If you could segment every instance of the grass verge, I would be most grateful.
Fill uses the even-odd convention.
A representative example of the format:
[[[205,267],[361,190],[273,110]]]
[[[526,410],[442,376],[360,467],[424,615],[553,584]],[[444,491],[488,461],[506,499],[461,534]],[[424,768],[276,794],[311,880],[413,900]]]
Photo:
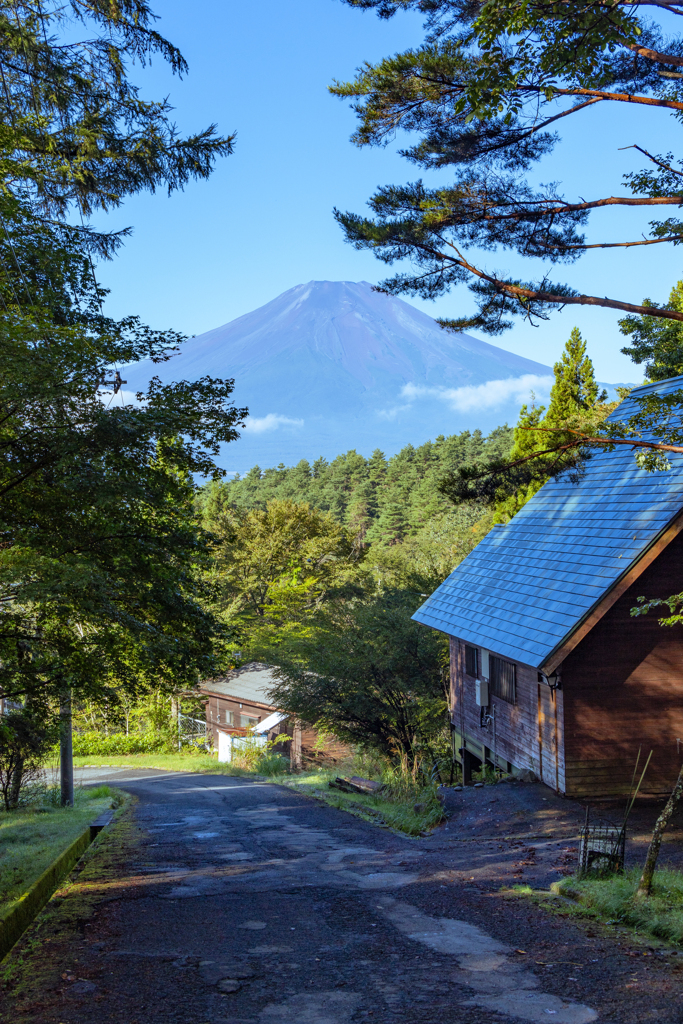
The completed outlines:
[[[74,757],[74,767],[95,766],[129,767],[228,775],[249,778],[255,777],[255,773],[228,763],[219,762],[216,757],[206,753],[182,752],[173,754],[157,753],[144,753],[120,755],[86,755]]]
[[[551,891],[557,894],[574,900],[591,911],[606,924],[620,924],[629,926],[642,933],[679,945],[683,943],[683,873],[665,869],[656,871],[651,897],[637,900],[635,896],[641,872],[639,868],[622,874],[603,878],[586,878],[580,880],[572,876],[552,884]]]
[[[388,827],[412,836],[425,835],[444,819],[443,807],[437,796],[436,785],[414,788],[388,786],[380,794],[372,795],[348,793],[329,788],[328,783],[339,773],[331,770],[317,770],[293,775],[282,776],[272,779],[277,783],[318,798],[333,806],[356,815],[374,823]]]
[[[78,864],[56,891],[51,900],[0,965],[0,985],[3,989],[1,1021],[16,1024],[29,1020],[64,1020],[63,970],[78,962],[83,940],[83,932],[103,900],[112,901],[123,890],[129,891],[135,879],[130,876],[131,860],[143,834],[130,812],[133,800],[127,799],[104,834],[88,847]],[[95,1006],[91,1018],[99,1020]],[[49,1012],[52,1005],[59,1007]]]
[[[37,804],[9,812],[0,811],[0,913],[7,911],[28,889],[63,851],[69,846],[100,813],[112,806],[112,801],[120,801],[122,795],[104,785],[95,789],[78,793],[76,804],[72,809]]]

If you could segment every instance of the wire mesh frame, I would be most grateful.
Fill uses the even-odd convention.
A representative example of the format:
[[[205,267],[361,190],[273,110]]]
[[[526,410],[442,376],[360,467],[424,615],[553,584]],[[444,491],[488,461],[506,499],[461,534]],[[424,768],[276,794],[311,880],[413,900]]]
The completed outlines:
[[[623,871],[625,854],[625,830],[612,825],[588,825],[580,830],[579,866],[579,875],[598,874],[604,874]]]
[[[193,718],[190,716],[179,714],[178,719],[178,729],[181,742],[189,743],[206,744],[207,732],[206,721]]]

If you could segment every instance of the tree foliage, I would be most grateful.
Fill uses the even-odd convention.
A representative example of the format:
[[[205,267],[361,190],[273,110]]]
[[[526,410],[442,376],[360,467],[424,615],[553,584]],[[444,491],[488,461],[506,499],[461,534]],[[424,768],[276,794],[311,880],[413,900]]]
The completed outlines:
[[[333,84],[332,93],[352,100],[360,122],[352,140],[358,145],[385,145],[398,134],[411,133],[417,141],[400,152],[412,163],[428,171],[455,168],[452,179],[437,187],[421,181],[381,187],[369,201],[372,217],[335,211],[348,241],[389,264],[409,258],[414,269],[382,282],[383,290],[432,298],[466,281],[477,303],[477,312],[441,322],[447,328],[478,327],[494,336],[512,325],[515,314],[534,321],[567,304],[603,306],[643,316],[683,321],[683,312],[671,307],[629,303],[623,296],[584,295],[562,279],[550,280],[546,268],[570,267],[587,250],[681,243],[683,223],[675,214],[683,198],[683,163],[674,153],[657,154],[635,145],[646,162],[642,170],[624,175],[624,188],[609,195],[591,195],[590,168],[582,196],[565,197],[559,183],[533,185],[527,176],[559,140],[557,129],[565,118],[584,118],[590,107],[627,104],[645,113],[665,110],[679,122],[683,111],[683,38],[667,38],[645,15],[651,3],[595,4],[586,0],[557,4],[549,0],[488,2],[461,0],[345,0],[350,6],[372,9],[385,18],[407,9],[425,13],[427,34],[421,45],[375,63],[364,63],[353,81]],[[648,237],[586,241],[585,228],[590,212],[613,207],[653,211]],[[531,281],[487,268],[481,261],[487,253],[507,251],[543,267]],[[680,16],[681,4],[668,4],[661,9]]]
[[[6,811],[15,809],[18,805],[22,787],[28,782],[39,777],[42,773],[45,756],[57,738],[58,730],[57,721],[44,706],[34,706],[12,709],[3,715],[0,724],[0,786]]]
[[[644,364],[646,379],[652,382],[683,374],[683,325],[677,321],[655,319],[649,316],[629,316],[619,321],[621,332],[630,338],[631,344],[621,349],[622,353],[629,356],[638,365]],[[683,281],[679,281],[671,291],[667,305],[669,309],[683,312]],[[643,305],[652,305],[649,299],[644,299]]]
[[[440,481],[463,464],[482,462],[495,457],[507,458],[512,442],[512,429],[502,425],[486,437],[478,430],[440,437],[419,446],[407,445],[388,460],[378,448],[368,459],[352,450],[330,461],[320,458],[312,464],[305,460],[292,467],[280,466],[263,470],[257,465],[241,478],[238,474],[230,481],[218,485],[226,503],[239,508],[263,508],[273,499],[290,499],[331,513],[338,522],[351,530],[356,546],[373,548],[399,546],[420,536],[452,513],[451,505],[439,490]]]
[[[464,465],[442,481],[441,490],[455,505],[475,500],[494,507],[496,522],[508,522],[550,478],[564,472],[579,472],[586,456],[584,439],[602,431],[605,418],[619,403],[607,401],[606,390],[601,392],[595,379],[593,365],[587,354],[586,345],[578,329],[574,327],[559,360],[554,365],[554,379],[547,411],[543,405],[523,405],[514,434],[514,442],[507,458],[494,457],[483,463]]]
[[[277,647],[303,627],[313,611],[331,598],[346,592],[354,584],[360,554],[347,530],[331,514],[288,499],[272,499],[262,508],[241,509],[227,503],[225,491],[218,486],[209,490],[204,506],[204,523],[214,536],[214,582],[216,593],[215,607],[229,628],[236,646],[248,649],[249,656],[272,657]]]
[[[156,56],[180,76],[188,70],[181,52],[154,28],[155,16],[146,0],[67,0],[66,4],[50,0],[13,0],[0,3],[0,105],[4,106],[0,146],[5,151],[0,172],[7,193],[26,192],[45,216],[65,217],[73,206],[86,217],[95,209],[107,210],[119,205],[125,196],[162,187],[170,191],[183,187],[191,178],[207,178],[217,157],[231,152],[234,137],[219,137],[213,124],[188,136],[181,135],[171,118],[172,109],[167,99],[147,100],[129,76],[132,65],[146,65]]]
[[[157,379],[133,402],[123,402],[120,366],[144,358],[166,360],[182,339],[176,332],[151,330],[132,315],[116,322],[102,313],[105,292],[95,280],[93,257],[112,255],[122,236],[108,236],[67,218],[117,206],[128,195],[158,187],[181,188],[189,179],[207,177],[215,158],[232,147],[211,128],[185,140],[172,125],[168,103],[146,101],[128,76],[131,64],[160,54],[178,74],[186,69],[180,53],[154,30],[152,10],[140,0],[73,2],[66,4],[0,3],[0,103],[5,107],[0,130],[0,431],[0,679],[4,694],[36,700],[74,688],[77,698],[116,700],[122,689],[195,684],[198,673],[209,674],[220,652],[221,626],[209,611],[208,542],[194,507],[194,476],[220,477],[214,459],[222,443],[234,439],[246,411],[233,407],[231,380],[182,381],[164,386]]]
[[[596,429],[608,414],[615,409],[617,403],[608,403],[606,391],[600,392],[594,374],[592,362],[586,353],[586,345],[578,329],[574,327],[559,360],[554,366],[555,379],[551,389],[549,407],[523,405],[515,432],[515,441],[510,454],[510,462],[527,459],[523,470],[529,474],[529,481],[508,494],[504,484],[495,506],[495,521],[508,522],[530,498],[537,493],[546,481],[558,472],[577,467],[581,457],[579,451],[573,450],[559,457],[556,452],[529,459],[532,455],[573,441],[573,429],[585,432]]]
[[[274,703],[303,719],[352,743],[375,750],[395,760],[405,755],[410,763],[428,751],[435,733],[443,728],[446,710],[446,687],[447,641],[442,635],[424,628],[410,618],[420,597],[410,590],[390,589],[361,600],[332,603],[317,613],[308,632],[294,640],[278,659],[277,682],[270,694]]]

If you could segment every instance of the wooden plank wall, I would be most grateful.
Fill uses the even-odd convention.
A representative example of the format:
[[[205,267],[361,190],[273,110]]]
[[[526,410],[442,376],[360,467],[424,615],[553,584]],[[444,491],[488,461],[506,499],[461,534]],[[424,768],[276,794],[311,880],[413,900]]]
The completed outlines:
[[[227,731],[233,732],[237,735],[246,735],[246,729],[226,725],[225,715],[226,711],[232,711],[238,724],[240,714],[264,719],[276,709],[265,704],[255,703],[245,703],[235,699],[218,694],[202,691],[202,696],[207,697],[206,708],[207,738],[210,733],[214,747],[218,746],[218,726]]]
[[[537,670],[521,663],[515,663],[517,675],[517,703],[513,705],[496,697],[490,698],[496,713],[496,763],[505,769],[509,765],[518,770],[530,769],[549,786],[563,793],[565,784],[563,748],[563,695],[561,691],[552,691],[545,683],[539,683]],[[465,643],[457,638],[450,639],[451,689],[451,720],[454,728],[456,749],[462,745],[462,736],[465,736],[465,746],[481,759],[493,760],[493,727],[482,728],[480,724],[480,711],[475,698],[475,679],[465,673]]]
[[[682,590],[683,535],[679,535],[662,553],[565,660],[561,668],[565,701],[565,742],[567,766],[568,794],[577,797],[605,797],[627,793],[639,747],[645,756],[651,748],[654,755],[643,786],[644,794],[659,795],[670,791],[683,760],[683,626],[660,627],[656,613],[632,618],[629,611],[636,605],[638,596],[665,597]]]
[[[303,763],[312,767],[318,764],[323,765],[334,765],[351,756],[353,752],[350,746],[333,735],[328,734],[322,735],[310,726],[303,726],[301,730],[301,756]]]

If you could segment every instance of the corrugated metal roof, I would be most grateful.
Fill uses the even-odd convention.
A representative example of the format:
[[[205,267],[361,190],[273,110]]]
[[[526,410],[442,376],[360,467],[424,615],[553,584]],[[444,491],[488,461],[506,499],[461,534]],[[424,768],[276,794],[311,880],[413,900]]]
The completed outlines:
[[[249,703],[251,701],[272,706],[268,691],[275,681],[272,668],[264,664],[252,662],[238,669],[230,671],[223,677],[202,682],[199,689],[204,693],[230,697],[239,702]]]
[[[419,622],[516,661],[538,667],[641,556],[683,507],[683,455],[668,454],[672,470],[651,473],[637,467],[632,449],[621,447],[610,453],[598,453],[587,461],[585,473],[578,482],[571,482],[566,475],[548,482],[506,526],[495,526],[412,617]],[[683,387],[683,376],[633,389],[631,395],[666,394]],[[627,417],[631,403],[630,395],[611,416],[616,420]]]

